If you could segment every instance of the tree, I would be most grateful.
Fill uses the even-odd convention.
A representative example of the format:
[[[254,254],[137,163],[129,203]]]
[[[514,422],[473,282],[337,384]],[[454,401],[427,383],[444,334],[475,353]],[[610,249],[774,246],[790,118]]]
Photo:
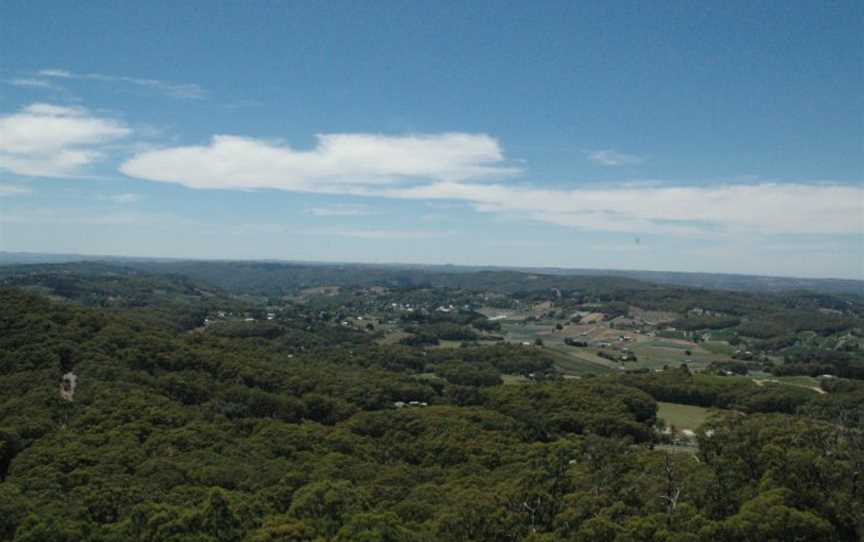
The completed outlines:
[[[210,492],[205,505],[200,514],[201,531],[211,537],[215,542],[239,542],[244,534],[243,524],[233,510],[224,492],[218,489]]]

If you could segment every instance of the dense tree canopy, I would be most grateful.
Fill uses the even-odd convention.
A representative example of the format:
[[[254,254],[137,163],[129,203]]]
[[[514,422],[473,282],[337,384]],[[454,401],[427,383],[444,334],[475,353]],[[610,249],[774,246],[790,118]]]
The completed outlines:
[[[338,317],[344,303],[359,303],[350,292],[337,304],[283,303],[278,314],[244,298],[175,278],[138,276],[96,288],[91,276],[63,275],[54,284],[78,304],[49,299],[36,281],[0,292],[0,541],[435,541],[618,541],[860,540],[864,535],[864,390],[860,382],[838,378],[823,380],[823,394],[789,386],[759,385],[746,378],[691,374],[685,369],[578,379],[561,379],[550,351],[541,347],[471,342],[460,348],[437,349],[379,342],[377,332]],[[719,409],[697,433],[695,447],[671,446],[657,424],[658,400]],[[728,314],[688,316],[692,329],[724,329],[750,321],[752,294],[705,297],[701,306]],[[407,320],[415,335],[488,332],[473,309],[447,310]],[[609,310],[622,308],[609,292],[635,287],[628,279],[604,288],[580,278],[577,304],[605,296]],[[658,287],[645,296],[645,305],[694,307],[672,289]],[[202,318],[217,309],[243,315],[214,324],[182,325],[184,316],[203,307]],[[160,300],[152,292],[170,284],[186,284]],[[802,353],[788,363],[832,363]],[[499,291],[516,290],[516,280],[507,275]],[[842,327],[859,316],[849,313],[832,321]],[[127,301],[135,290],[142,296],[140,306]],[[788,331],[799,318],[795,312],[783,328]],[[440,279],[455,289],[458,276]],[[814,334],[835,332],[830,322]],[[411,290],[413,300],[432,294]],[[802,296],[795,310],[813,300]]]

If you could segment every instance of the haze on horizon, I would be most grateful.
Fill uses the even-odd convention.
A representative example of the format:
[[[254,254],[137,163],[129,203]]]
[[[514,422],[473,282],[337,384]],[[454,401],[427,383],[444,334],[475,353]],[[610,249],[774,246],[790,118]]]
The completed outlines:
[[[864,46],[864,6],[860,2],[814,3],[730,2],[704,5],[586,2],[366,3],[256,3],[153,2],[140,6],[95,2],[84,4],[8,1],[0,9],[0,165],[0,251],[218,259],[255,259],[687,271],[864,279]]]

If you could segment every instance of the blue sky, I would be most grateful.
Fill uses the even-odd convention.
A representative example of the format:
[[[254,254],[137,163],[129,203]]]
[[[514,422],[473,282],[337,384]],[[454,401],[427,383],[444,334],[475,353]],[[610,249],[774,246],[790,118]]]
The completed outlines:
[[[864,278],[864,6],[859,2],[223,2],[69,3],[5,1],[0,12],[0,250],[185,257],[478,264],[697,271]]]

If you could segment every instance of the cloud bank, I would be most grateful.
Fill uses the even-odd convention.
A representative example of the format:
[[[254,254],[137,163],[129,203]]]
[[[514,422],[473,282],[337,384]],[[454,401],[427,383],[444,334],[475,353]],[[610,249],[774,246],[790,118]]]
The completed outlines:
[[[37,103],[26,107],[15,113],[0,117],[0,169],[21,175],[36,176],[69,177],[80,173],[81,169],[102,157],[101,146],[126,136],[132,132],[125,125],[115,120],[98,117],[82,108]]]

